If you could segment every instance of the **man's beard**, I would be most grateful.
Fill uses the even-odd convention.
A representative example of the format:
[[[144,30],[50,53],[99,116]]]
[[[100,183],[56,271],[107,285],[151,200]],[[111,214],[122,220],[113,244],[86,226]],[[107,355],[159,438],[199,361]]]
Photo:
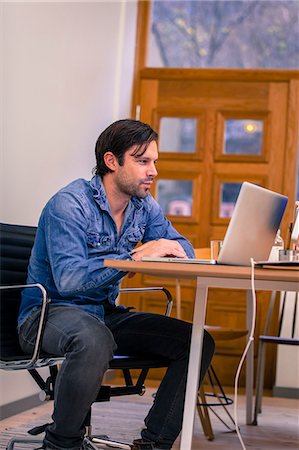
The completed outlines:
[[[152,180],[146,179],[140,181],[138,185],[132,182],[129,182],[123,179],[119,179],[117,185],[118,185],[118,189],[123,193],[131,197],[134,197],[145,198],[148,193],[150,188],[146,188],[146,187],[142,188],[142,184],[149,181],[153,181]]]

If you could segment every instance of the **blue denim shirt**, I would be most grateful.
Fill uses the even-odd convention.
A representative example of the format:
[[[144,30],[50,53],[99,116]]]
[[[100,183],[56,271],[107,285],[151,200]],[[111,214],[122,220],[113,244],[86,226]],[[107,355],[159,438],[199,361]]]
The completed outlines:
[[[144,199],[132,197],[126,209],[123,224],[119,235],[110,208],[100,176],[95,176],[89,181],[78,179],[63,188],[50,199],[43,210],[39,222],[36,236],[29,263],[27,283],[41,283],[47,290],[52,303],[78,306],[101,319],[104,317],[103,303],[114,304],[118,294],[119,284],[126,272],[104,267],[104,259],[130,259],[130,253],[139,242],[143,243],[161,238],[174,239],[180,243],[189,257],[194,257],[194,251],[189,241],[179,234],[164,215],[162,209],[149,193]],[[40,305],[40,292],[35,288],[28,288],[23,291],[18,323],[22,324],[32,309]]]

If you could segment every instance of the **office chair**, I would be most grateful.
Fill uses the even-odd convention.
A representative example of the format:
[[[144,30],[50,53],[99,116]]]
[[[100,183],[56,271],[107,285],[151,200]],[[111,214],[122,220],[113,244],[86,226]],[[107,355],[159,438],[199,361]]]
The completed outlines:
[[[47,294],[42,285],[36,284],[30,286],[40,290],[42,294],[42,301],[40,319],[37,334],[36,344],[32,355],[25,355],[19,344],[17,329],[17,320],[21,296],[21,289],[26,288],[26,279],[27,267],[32,245],[36,231],[34,227],[28,227],[0,224],[1,261],[0,259],[1,274],[0,299],[1,339],[1,346],[0,369],[7,370],[27,370],[44,393],[44,399],[50,398],[57,372],[58,364],[63,360],[55,355],[42,354],[40,350],[41,342],[49,301]],[[37,369],[42,367],[49,367],[49,376],[45,379],[40,375]],[[41,441],[31,437],[19,440],[17,437],[14,442],[38,443]]]
[[[27,267],[36,231],[36,227],[6,224],[0,224],[0,233],[1,255],[0,265],[1,269],[0,304],[1,328],[1,344],[0,369],[7,370],[27,370],[41,389],[41,400],[52,400],[54,396],[55,383],[60,364],[63,358],[41,352],[41,344],[50,300],[44,287],[40,284],[26,285]],[[121,370],[124,381],[124,386],[110,386],[102,385],[96,401],[109,401],[111,397],[116,396],[137,394],[142,395],[145,391],[144,383],[149,369],[169,366],[169,361],[161,358],[145,357],[138,357],[130,355],[115,355],[110,364],[108,369]],[[40,317],[35,347],[32,355],[24,354],[19,344],[17,330],[17,320],[19,307],[21,299],[21,290],[27,287],[34,287],[42,292],[42,300]],[[126,449],[132,449],[131,445],[112,441],[105,436],[93,436],[91,428],[91,409],[85,420],[86,430],[86,435],[84,439],[84,449],[97,449],[97,444]],[[8,443],[7,450],[13,450],[15,443],[41,444],[41,439],[34,437],[45,430],[47,424],[36,427],[29,431],[31,437],[14,438]],[[165,314],[170,315],[172,304],[172,298],[170,292],[161,286],[152,288],[135,288],[121,289],[122,292],[154,291],[163,293],[166,297],[166,307]],[[41,367],[49,367],[49,375],[44,379],[36,370]],[[132,369],[140,371],[134,383],[131,373]]]
[[[227,407],[233,403],[232,399],[226,395],[224,390],[212,364],[211,364],[206,374],[205,381],[199,388],[197,402],[197,409],[202,428],[206,438],[211,441],[215,438],[212,426],[209,412],[212,412],[223,424],[229,431],[235,431],[235,425],[234,420]],[[217,343],[220,341],[225,341],[238,339],[246,336],[248,332],[247,329],[234,329],[218,326],[212,326],[206,325],[205,329],[210,333],[214,340],[216,345],[216,355],[221,353],[217,353]],[[176,279],[176,303],[177,317],[181,319],[181,288],[180,281]],[[210,259],[210,248],[197,248],[195,251],[195,257],[199,259]],[[229,420],[228,424],[215,409],[219,406],[222,406],[224,413]]]
[[[296,324],[298,313],[299,292],[296,292],[293,299],[287,297],[291,294],[283,291],[279,296],[277,292],[273,291],[270,300],[267,313],[264,331],[263,335],[259,335],[258,359],[257,363],[256,386],[256,392],[253,425],[257,425],[258,414],[261,413],[262,399],[264,380],[265,364],[266,348],[266,344],[288,345],[295,346],[299,346],[299,338],[295,336],[296,332]],[[276,332],[269,334],[270,327],[275,319],[275,304],[278,300],[280,302],[280,306],[278,318],[278,325],[276,328]],[[287,302],[290,307],[287,313]],[[289,316],[290,320],[288,321],[287,315]]]

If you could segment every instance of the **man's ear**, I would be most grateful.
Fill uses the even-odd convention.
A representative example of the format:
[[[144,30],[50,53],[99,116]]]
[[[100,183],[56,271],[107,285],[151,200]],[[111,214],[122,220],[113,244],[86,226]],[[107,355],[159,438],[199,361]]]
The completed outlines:
[[[103,155],[103,159],[106,165],[111,171],[115,171],[119,164],[118,165],[118,161],[116,157],[112,152],[108,151]]]

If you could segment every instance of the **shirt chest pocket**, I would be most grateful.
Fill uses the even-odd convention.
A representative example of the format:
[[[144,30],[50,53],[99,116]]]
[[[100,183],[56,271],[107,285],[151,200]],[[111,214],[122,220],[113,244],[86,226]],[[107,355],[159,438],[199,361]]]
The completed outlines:
[[[129,230],[126,234],[126,239],[128,246],[134,246],[141,241],[144,235],[144,229],[140,227],[136,227],[136,228]]]
[[[101,233],[102,234],[95,232],[87,232],[87,244],[90,252],[92,253],[96,251],[97,252],[101,252],[106,253],[113,245],[113,241],[110,235]]]

